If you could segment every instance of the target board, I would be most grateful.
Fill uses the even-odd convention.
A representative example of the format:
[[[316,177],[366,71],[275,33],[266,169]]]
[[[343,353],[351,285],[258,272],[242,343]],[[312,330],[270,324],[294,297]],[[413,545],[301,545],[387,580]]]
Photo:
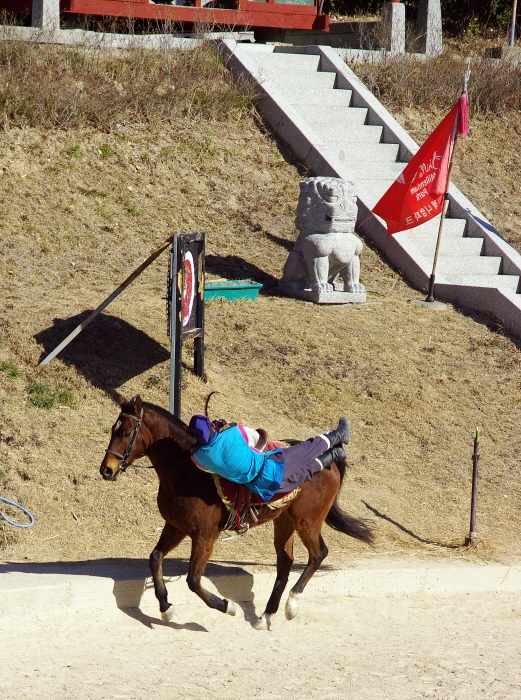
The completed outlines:
[[[174,236],[169,268],[167,299],[167,311],[169,335],[171,339],[170,404],[170,412],[181,418],[181,386],[182,348],[185,341],[192,338],[194,342],[194,373],[204,379],[204,288],[205,266],[205,233],[187,233]]]

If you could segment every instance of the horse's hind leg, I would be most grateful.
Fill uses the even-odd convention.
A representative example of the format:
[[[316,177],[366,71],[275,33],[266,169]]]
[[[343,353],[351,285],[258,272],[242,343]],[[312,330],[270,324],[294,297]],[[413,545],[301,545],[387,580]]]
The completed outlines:
[[[211,555],[214,543],[218,535],[218,530],[213,538],[196,534],[192,538],[192,547],[187,581],[188,587],[204,601],[208,607],[213,608],[230,615],[236,615],[235,605],[232,601],[220,598],[202,587],[201,582],[201,578],[204,574],[205,567]]]
[[[166,523],[159,540],[149,559],[149,565],[154,584],[155,594],[159,602],[160,611],[163,619],[169,621],[173,618],[174,610],[173,606],[168,602],[167,595],[167,590],[164,582],[162,570],[162,562],[164,557],[184,539],[185,535],[170,524]]]
[[[291,590],[285,608],[286,617],[289,621],[297,615],[299,606],[298,599],[301,595],[305,587],[322,562],[328,554],[328,550],[320,532],[322,523],[318,524],[307,521],[299,523],[297,527],[297,533],[308,551],[308,563],[295,585]]]
[[[293,554],[293,547],[295,527],[287,512],[283,512],[274,522],[274,541],[277,557],[277,575],[273,590],[263,614],[257,620],[254,625],[255,629],[260,630],[265,630],[270,629],[271,623],[271,616],[277,612],[283,592],[286,586],[294,559]]]

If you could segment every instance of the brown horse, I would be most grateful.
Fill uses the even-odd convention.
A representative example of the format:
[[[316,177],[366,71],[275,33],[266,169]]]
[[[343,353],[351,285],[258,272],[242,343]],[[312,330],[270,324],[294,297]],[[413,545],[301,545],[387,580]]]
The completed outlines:
[[[149,560],[156,595],[163,619],[172,620],[174,607],[169,604],[162,572],[162,559],[187,536],[193,541],[187,578],[188,587],[210,607],[231,615],[236,615],[233,601],[222,599],[203,588],[200,581],[215,544],[228,519],[228,512],[218,495],[212,476],[196,467],[190,458],[189,449],[196,441],[188,432],[186,425],[162,408],[144,402],[137,396],[129,401],[120,400],[121,411],[113,427],[109,445],[99,471],[105,480],[113,480],[139,457],[148,456],[159,477],[158,508],[166,524]],[[248,522],[251,527],[274,520],[274,542],[277,558],[277,574],[275,584],[264,613],[255,623],[256,629],[269,629],[271,617],[278,609],[293,563],[293,539],[296,531],[309,552],[308,563],[291,592],[286,605],[286,617],[291,620],[298,613],[298,599],[308,582],[329,552],[320,532],[324,521],[331,527],[369,544],[373,543],[373,536],[367,522],[348,516],[338,507],[337,498],[346,465],[333,463],[330,468],[320,471],[304,484],[296,497],[286,505],[276,510],[261,507],[256,520]]]

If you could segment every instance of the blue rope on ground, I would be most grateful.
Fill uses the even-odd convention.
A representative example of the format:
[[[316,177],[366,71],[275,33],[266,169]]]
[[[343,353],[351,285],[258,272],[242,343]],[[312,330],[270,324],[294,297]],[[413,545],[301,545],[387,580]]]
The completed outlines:
[[[11,520],[0,510],[0,516],[7,522],[11,525],[20,528],[27,528],[31,527],[34,523],[34,518],[31,513],[22,506],[1,496],[0,497],[0,501],[4,502],[14,507],[19,509],[25,513],[29,517],[30,521],[28,524],[23,524],[17,523]]]

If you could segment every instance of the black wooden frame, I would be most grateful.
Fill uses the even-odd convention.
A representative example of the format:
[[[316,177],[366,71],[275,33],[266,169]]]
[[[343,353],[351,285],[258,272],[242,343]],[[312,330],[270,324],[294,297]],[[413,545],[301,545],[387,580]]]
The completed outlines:
[[[169,333],[171,341],[170,378],[170,396],[169,411],[177,417],[181,419],[181,394],[182,350],[183,342],[190,338],[194,338],[194,373],[204,380],[204,299],[205,277],[205,233],[186,233],[174,235],[173,239],[169,270],[168,296],[169,306]],[[194,301],[195,311],[193,315],[195,323],[185,331],[183,325],[183,298],[185,287],[185,258],[188,251],[192,252],[195,266],[195,278]]]

